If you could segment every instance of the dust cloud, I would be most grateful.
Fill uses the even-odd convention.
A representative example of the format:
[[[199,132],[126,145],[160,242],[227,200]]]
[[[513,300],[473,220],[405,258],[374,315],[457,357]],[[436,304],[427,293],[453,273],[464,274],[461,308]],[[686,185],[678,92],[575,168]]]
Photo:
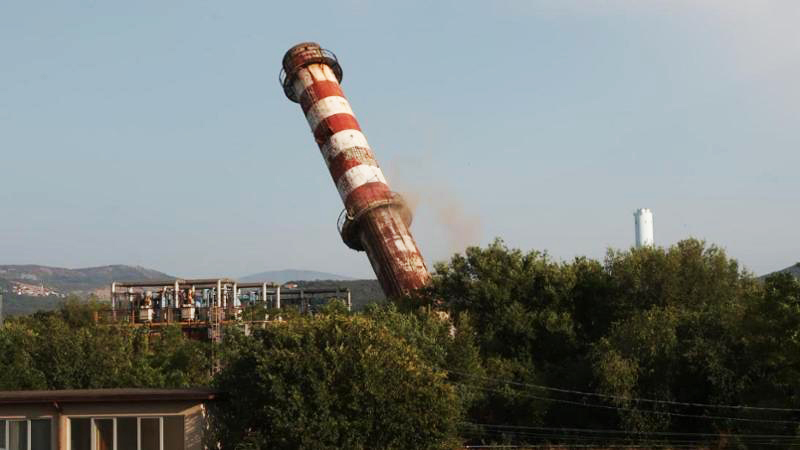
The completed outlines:
[[[483,226],[480,216],[470,212],[462,198],[452,189],[443,185],[440,180],[432,181],[432,177],[425,173],[425,161],[418,158],[394,160],[387,164],[390,185],[403,196],[410,210],[414,213],[421,208],[427,209],[432,212],[436,225],[440,226],[446,237],[447,251],[451,254],[458,252],[463,252],[466,247],[480,244]]]

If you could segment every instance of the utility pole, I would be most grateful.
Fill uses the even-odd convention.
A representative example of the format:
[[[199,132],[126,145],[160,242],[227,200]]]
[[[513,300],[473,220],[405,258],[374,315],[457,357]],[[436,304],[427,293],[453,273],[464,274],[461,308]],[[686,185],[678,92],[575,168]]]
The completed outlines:
[[[4,327],[3,326],[3,295],[4,294],[0,293],[0,328]]]

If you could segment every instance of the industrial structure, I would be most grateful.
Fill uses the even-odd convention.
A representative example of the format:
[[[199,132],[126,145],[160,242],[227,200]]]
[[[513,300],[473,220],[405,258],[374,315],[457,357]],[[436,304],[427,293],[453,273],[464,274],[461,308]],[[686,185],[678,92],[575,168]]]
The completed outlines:
[[[645,208],[641,208],[634,211],[635,223],[635,248],[652,247],[654,244],[653,219],[653,214],[650,209]]]
[[[349,248],[359,251],[365,251],[385,294],[390,298],[409,293],[427,284],[431,277],[409,229],[413,217],[401,196],[391,190],[340,86],[343,73],[336,56],[315,43],[301,43],[288,50],[283,58],[280,79],[285,95],[292,101],[300,104],[345,207],[339,218],[338,227],[343,240]]]
[[[149,327],[153,332],[157,332],[161,326],[171,324],[179,325],[187,337],[220,341],[222,337],[222,324],[262,324],[271,319],[265,312],[269,309],[282,309],[288,304],[298,309],[300,313],[312,313],[314,304],[335,298],[343,300],[351,309],[351,294],[347,288],[322,289],[287,289],[272,282],[242,283],[226,278],[213,279],[173,279],[157,281],[116,281],[111,284],[111,309],[105,312],[102,318],[97,319],[107,323],[124,323]],[[245,316],[248,307],[262,305],[264,313],[259,316]]]

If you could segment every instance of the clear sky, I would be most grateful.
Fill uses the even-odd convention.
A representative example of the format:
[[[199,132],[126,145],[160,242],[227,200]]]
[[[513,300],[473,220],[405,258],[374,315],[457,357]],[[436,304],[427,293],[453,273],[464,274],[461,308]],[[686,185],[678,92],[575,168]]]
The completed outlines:
[[[726,0],[624,1],[536,0],[345,2],[3,1],[0,10],[0,263],[80,267],[118,263],[140,265],[183,276],[238,276],[264,270],[299,268],[373,278],[366,256],[347,249],[335,230],[341,202],[298,105],[286,100],[277,80],[282,54],[293,44],[312,39],[337,53],[344,70],[343,87],[393,189],[406,193],[417,205],[413,233],[430,266],[471,244],[485,244],[498,235],[514,248],[546,250],[561,260],[583,255],[601,259],[608,247],[627,248],[634,242],[633,211],[640,206],[653,209],[656,243],[665,246],[691,235],[718,244],[757,274],[783,268],[800,260],[800,87],[800,1]]]

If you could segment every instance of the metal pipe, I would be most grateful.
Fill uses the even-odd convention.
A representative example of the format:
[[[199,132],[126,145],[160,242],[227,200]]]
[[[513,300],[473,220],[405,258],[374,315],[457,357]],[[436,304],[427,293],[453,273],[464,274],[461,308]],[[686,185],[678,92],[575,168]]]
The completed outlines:
[[[411,213],[400,196],[392,192],[341,88],[342,70],[335,56],[315,43],[301,43],[288,50],[283,59],[281,81],[285,93],[289,99],[300,104],[345,206],[340,230],[344,241],[352,249],[365,251],[385,294],[390,297],[406,294],[428,284],[430,277],[420,252],[410,232]]]
[[[111,287],[111,305],[112,311],[116,311],[116,298],[115,300],[116,292],[116,282],[112,282]]]
[[[160,280],[138,281],[115,281],[117,287],[125,288],[130,287],[153,287],[168,286],[172,285],[176,281],[183,281],[179,279],[170,279],[168,280]]]
[[[140,281],[115,281],[117,287],[125,288],[130,287],[152,287],[173,286],[176,281],[180,284],[191,284],[197,286],[206,286],[211,287],[216,286],[217,282],[220,281],[227,284],[235,282],[235,280],[227,278],[211,279],[184,279],[178,278],[176,279]]]
[[[261,282],[237,282],[238,288],[260,288],[264,286],[268,288],[274,288],[278,286],[278,284],[270,282],[263,281]]]
[[[304,288],[300,289],[286,289],[281,292],[285,295],[298,295],[301,291],[306,294],[337,294],[345,292],[349,292],[349,289],[333,288]]]
[[[301,288],[299,297],[300,299],[300,312],[303,313],[304,313],[306,309],[305,307],[305,303],[304,292]]]

